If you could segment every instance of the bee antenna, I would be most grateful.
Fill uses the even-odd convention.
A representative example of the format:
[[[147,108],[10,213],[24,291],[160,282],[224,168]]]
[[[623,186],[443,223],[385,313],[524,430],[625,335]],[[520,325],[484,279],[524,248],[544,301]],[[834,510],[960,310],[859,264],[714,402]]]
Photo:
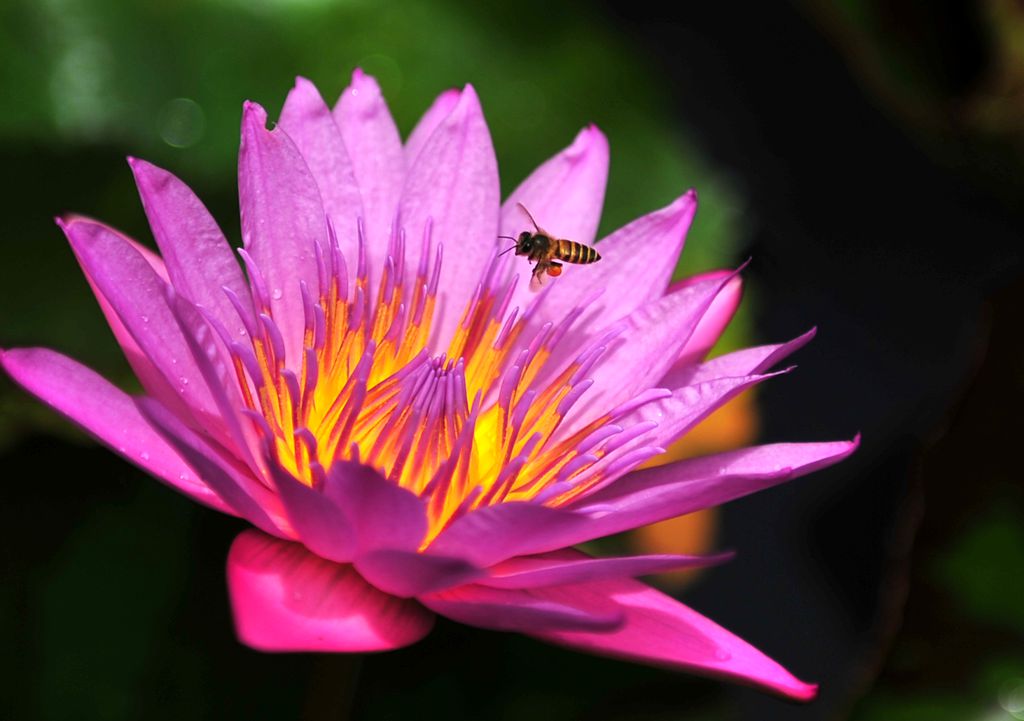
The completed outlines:
[[[539,227],[532,215],[527,208],[520,202],[515,203],[527,216],[538,232],[542,232]]]
[[[516,246],[513,246],[498,254],[500,258],[501,255],[502,256],[507,253],[516,249]]]
[[[511,236],[503,235],[498,235],[500,236],[496,236],[500,239],[505,239],[515,241],[517,239]]]

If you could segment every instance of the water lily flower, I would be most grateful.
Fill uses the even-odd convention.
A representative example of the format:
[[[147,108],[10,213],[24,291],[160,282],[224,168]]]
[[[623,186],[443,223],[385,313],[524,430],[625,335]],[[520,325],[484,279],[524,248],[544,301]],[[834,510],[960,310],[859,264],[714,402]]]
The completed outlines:
[[[585,127],[567,148],[543,164],[501,204],[496,156],[474,88],[442,93],[403,144],[375,81],[359,71],[332,109],[309,81],[299,78],[273,128],[259,104],[244,104],[238,174],[242,236],[241,263],[201,201],[174,175],[139,159],[129,161],[160,255],[100,222],[77,216],[58,221],[145,393],[132,397],[72,359],[41,348],[3,350],[2,366],[18,383],[135,464],[198,502],[250,522],[229,550],[227,576],[237,633],[244,644],[270,651],[363,652],[399,648],[427,635],[436,614],[474,626],[518,632],[584,651],[733,679],[804,700],[816,692],[746,642],[635,577],[720,562],[724,558],[665,554],[598,558],[572,548],[587,541],[722,503],[834,463],[851,453],[857,442],[769,444],[637,470],[735,395],[775,374],[770,369],[811,337],[704,359],[738,302],[739,279],[732,270],[669,283],[697,205],[693,191],[598,241],[600,263],[569,267],[539,293],[530,290],[528,261],[500,251],[528,225],[518,202],[555,235],[593,245],[607,177],[609,145],[597,127]]]

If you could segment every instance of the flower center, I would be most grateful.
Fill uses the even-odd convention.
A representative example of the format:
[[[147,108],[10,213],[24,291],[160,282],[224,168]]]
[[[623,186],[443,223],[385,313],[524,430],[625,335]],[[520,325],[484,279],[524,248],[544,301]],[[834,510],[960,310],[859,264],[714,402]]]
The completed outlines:
[[[348,287],[348,268],[332,229],[328,248],[317,247],[319,289],[301,288],[306,316],[301,362],[288,359],[259,270],[243,250],[259,322],[250,324],[251,349],[233,343],[234,366],[247,411],[277,461],[301,481],[314,487],[323,482],[326,468],[338,460],[357,460],[375,468],[393,482],[427,499],[432,539],[456,516],[476,507],[508,501],[534,499],[558,506],[599,485],[617,465],[610,457],[636,456],[636,433],[626,433],[613,422],[635,408],[635,403],[604,415],[569,434],[556,435],[564,417],[591,384],[584,376],[606,349],[596,343],[563,368],[550,368],[551,351],[583,309],[573,308],[559,325],[543,324],[525,346],[518,342],[529,325],[530,315],[508,310],[516,281],[502,282],[502,259],[495,256],[464,311],[445,355],[428,354],[443,248],[432,248],[428,223],[415,275],[406,272],[404,232],[393,236],[376,295],[372,300],[362,231],[353,289]]]

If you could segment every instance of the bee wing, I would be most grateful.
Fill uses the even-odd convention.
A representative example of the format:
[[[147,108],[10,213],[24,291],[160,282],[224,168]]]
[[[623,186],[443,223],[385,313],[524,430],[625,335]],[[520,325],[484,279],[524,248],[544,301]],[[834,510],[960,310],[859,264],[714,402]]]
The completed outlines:
[[[535,220],[530,212],[521,202],[517,202],[516,204],[519,209],[523,211],[533,225],[537,232],[548,237],[552,237],[541,229]]]
[[[549,266],[548,262],[542,261],[538,261],[533,269],[531,276],[530,285],[531,291],[538,292],[548,281],[550,277],[547,271]]]

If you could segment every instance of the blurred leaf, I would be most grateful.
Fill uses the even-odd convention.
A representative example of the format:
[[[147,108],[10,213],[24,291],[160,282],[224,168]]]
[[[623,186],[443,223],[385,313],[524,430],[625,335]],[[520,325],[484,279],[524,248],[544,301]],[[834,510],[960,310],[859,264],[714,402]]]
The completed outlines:
[[[990,513],[961,535],[946,555],[936,560],[935,575],[963,607],[965,612],[984,622],[1006,627],[1024,635],[1024,525],[1019,517],[1002,508]]]

